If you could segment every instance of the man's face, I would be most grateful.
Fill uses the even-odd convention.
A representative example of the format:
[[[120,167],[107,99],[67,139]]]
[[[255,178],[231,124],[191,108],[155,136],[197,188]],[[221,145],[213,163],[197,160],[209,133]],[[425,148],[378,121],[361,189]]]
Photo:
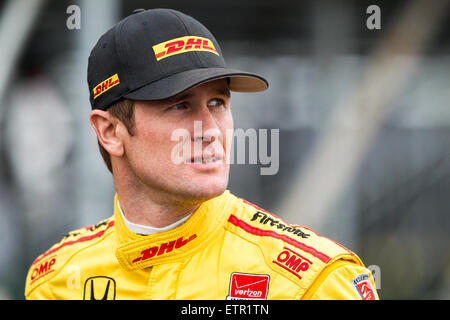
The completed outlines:
[[[230,107],[230,96],[226,80],[220,79],[199,85],[172,98],[158,101],[136,101],[134,117],[135,125],[133,136],[128,136],[124,141],[125,157],[130,169],[130,174],[136,182],[163,201],[184,200],[204,200],[221,194],[227,188],[229,171],[229,146],[231,142],[227,137],[227,132],[232,132],[233,122]]]

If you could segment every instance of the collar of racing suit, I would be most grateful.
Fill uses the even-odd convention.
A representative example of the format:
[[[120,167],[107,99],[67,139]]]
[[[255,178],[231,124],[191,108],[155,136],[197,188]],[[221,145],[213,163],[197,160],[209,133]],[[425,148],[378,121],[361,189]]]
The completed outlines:
[[[222,195],[204,202],[200,206],[191,216],[186,222],[174,229],[167,231],[150,235],[143,235],[135,234],[127,228],[120,213],[118,205],[118,198],[116,193],[114,204],[114,211],[116,242],[117,246],[115,252],[117,258],[121,266],[128,271],[147,268],[152,266],[169,262],[180,261],[193,254],[211,240],[217,234],[216,230],[223,226],[226,222],[228,217],[227,213],[231,202],[229,198],[232,197],[227,189]]]

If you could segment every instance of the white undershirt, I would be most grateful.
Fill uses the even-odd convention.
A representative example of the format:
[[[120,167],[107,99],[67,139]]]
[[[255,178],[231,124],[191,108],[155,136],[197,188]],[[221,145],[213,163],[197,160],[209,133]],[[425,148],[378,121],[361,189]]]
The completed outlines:
[[[167,226],[160,228],[153,227],[144,225],[138,224],[133,223],[127,220],[120,206],[119,200],[118,202],[117,200],[117,204],[123,220],[127,228],[134,233],[144,235],[149,235],[167,231],[174,229],[184,223],[191,215],[191,214]]]

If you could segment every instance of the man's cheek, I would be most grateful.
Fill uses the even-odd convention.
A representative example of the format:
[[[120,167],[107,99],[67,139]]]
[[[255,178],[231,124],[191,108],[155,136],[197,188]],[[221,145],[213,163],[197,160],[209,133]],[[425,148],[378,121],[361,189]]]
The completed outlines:
[[[179,128],[174,130],[173,129],[170,139],[167,143],[168,146],[170,146],[170,160],[174,165],[179,165],[187,161],[190,161],[191,157],[191,144],[190,146],[191,137],[190,133],[187,129]]]
[[[224,139],[223,144],[225,152],[225,157],[227,161],[227,163],[230,163],[230,158],[232,145],[234,130],[234,121],[232,116],[231,109],[229,109],[228,115],[227,119],[225,129],[222,130]]]
[[[227,129],[226,130],[223,136],[223,146],[222,144],[224,151],[224,161],[229,164],[231,155],[233,137],[234,131],[233,127]]]

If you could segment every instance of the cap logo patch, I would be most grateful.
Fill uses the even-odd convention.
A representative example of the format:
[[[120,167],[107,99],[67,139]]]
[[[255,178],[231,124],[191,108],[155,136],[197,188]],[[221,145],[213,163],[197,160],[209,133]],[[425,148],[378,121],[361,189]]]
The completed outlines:
[[[194,36],[184,36],[166,41],[153,46],[154,51],[156,60],[159,61],[168,57],[179,54],[187,52],[196,51],[202,51],[211,52],[217,55],[219,55],[212,42],[212,41],[206,38]]]
[[[102,94],[120,83],[119,79],[118,74],[114,74],[114,75],[107,79],[102,82],[96,86],[93,90],[94,96],[93,95],[94,99],[95,99]]]

